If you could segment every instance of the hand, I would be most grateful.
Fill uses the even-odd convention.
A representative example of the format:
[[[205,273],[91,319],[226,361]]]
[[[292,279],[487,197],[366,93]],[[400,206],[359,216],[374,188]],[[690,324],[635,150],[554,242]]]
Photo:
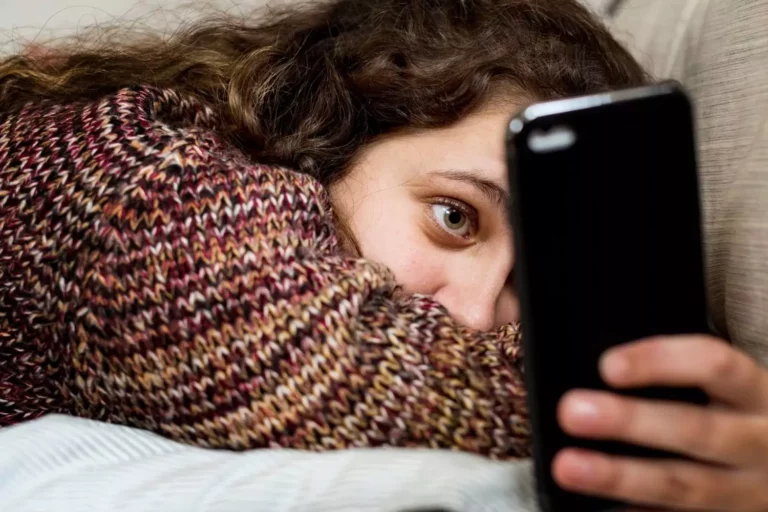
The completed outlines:
[[[569,490],[667,510],[744,511],[768,511],[768,372],[746,355],[720,340],[705,336],[657,337],[619,347],[606,352],[600,363],[600,370],[604,380],[615,389],[655,386],[699,387],[711,397],[711,403],[705,406],[631,398],[608,392],[579,390],[568,393],[559,404],[559,422],[565,431],[576,437],[621,441],[682,454],[698,461],[633,459],[576,449],[563,449],[555,459],[552,470],[557,483]]]

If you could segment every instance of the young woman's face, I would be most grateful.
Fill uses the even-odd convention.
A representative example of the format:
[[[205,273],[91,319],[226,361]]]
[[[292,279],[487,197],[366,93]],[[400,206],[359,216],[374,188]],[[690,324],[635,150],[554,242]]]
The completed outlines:
[[[399,284],[408,292],[432,295],[459,321],[471,328],[484,330],[519,319],[519,306],[511,277],[514,264],[511,229],[508,223],[508,185],[506,175],[504,139],[505,125],[511,115],[508,107],[505,111],[489,109],[473,115],[448,128],[401,134],[384,139],[366,148],[347,176],[330,189],[341,220],[347,222],[365,257],[385,264],[393,271]]]

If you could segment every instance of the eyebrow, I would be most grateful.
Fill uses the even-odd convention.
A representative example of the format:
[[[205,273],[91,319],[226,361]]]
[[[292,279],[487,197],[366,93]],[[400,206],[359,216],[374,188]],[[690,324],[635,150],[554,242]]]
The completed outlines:
[[[510,203],[510,198],[509,193],[493,181],[480,177],[481,171],[475,170],[434,170],[428,174],[451,180],[469,184],[476,188],[491,201],[506,212],[508,211]]]

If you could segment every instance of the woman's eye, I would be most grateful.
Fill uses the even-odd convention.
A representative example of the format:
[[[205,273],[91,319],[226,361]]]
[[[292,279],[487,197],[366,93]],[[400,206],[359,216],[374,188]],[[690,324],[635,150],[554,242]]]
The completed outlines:
[[[471,222],[467,215],[459,209],[450,205],[438,204],[433,204],[432,209],[434,217],[440,226],[451,234],[457,236],[463,237],[470,233],[471,226]]]

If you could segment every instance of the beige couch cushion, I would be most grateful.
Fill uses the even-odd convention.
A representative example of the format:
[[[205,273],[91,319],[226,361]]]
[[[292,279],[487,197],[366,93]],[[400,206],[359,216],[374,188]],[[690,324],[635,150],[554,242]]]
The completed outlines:
[[[609,8],[613,1],[614,0],[581,0],[595,11],[601,14],[605,12]]]
[[[692,93],[698,108],[698,129],[710,289],[714,316],[719,327],[738,345],[768,364],[768,0],[625,0],[614,23],[616,32],[659,77],[671,77],[682,81]]]

